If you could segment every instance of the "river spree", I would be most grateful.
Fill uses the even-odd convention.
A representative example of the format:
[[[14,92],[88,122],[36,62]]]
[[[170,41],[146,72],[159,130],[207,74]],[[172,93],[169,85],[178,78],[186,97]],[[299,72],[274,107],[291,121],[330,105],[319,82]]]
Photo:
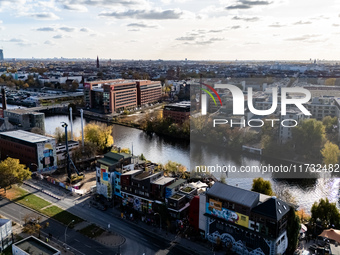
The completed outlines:
[[[140,155],[142,152],[146,158],[154,162],[164,164],[169,160],[178,162],[190,169],[190,142],[178,140],[171,138],[161,137],[155,134],[149,135],[141,130],[117,125],[113,125],[113,136],[115,145],[121,147],[127,147],[133,150],[134,155]],[[304,180],[303,183],[293,183],[289,180],[276,179],[270,174],[262,176],[266,179],[270,180],[276,192],[288,189],[295,198],[298,205],[303,208],[309,211],[313,203],[321,198],[328,197],[331,202],[338,202],[338,195],[340,179],[336,178],[331,179],[324,176],[315,180]],[[224,165],[247,166],[255,166],[263,164],[273,164],[273,161],[265,160],[256,157],[230,152],[217,148],[214,150],[209,149],[201,145],[195,145],[191,156],[195,158],[196,163],[198,159],[203,165],[213,165],[221,161]],[[47,116],[45,124],[46,133],[53,134],[56,127],[61,127],[61,122],[70,123],[68,116],[58,115],[60,116]],[[250,190],[253,182],[251,177],[245,174],[242,178],[227,178],[227,183],[236,186]],[[74,117],[73,128],[75,136],[81,136],[81,124],[80,117]],[[84,125],[89,122],[84,119]]]

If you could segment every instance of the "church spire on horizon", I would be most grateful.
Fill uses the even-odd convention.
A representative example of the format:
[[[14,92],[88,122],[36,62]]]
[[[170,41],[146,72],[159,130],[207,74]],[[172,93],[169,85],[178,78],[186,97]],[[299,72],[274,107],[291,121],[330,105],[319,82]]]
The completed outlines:
[[[97,68],[101,67],[99,65],[99,59],[97,54],[97,60],[96,64]]]

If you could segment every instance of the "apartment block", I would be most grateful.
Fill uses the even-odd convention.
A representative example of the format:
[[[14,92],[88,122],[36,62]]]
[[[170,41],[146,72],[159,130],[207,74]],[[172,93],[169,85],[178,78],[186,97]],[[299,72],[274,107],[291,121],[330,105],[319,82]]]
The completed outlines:
[[[316,120],[321,120],[325,117],[327,116],[336,117],[340,118],[340,98],[330,97],[322,96],[324,97],[316,97],[312,98],[312,101],[304,105],[307,109],[312,115],[312,117],[318,119]]]

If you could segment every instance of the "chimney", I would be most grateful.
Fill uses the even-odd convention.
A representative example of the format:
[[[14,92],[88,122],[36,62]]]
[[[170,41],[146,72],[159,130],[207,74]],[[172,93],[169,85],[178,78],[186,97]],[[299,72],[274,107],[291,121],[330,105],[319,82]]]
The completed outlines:
[[[6,95],[5,90],[4,88],[1,89],[2,101],[2,109],[5,110],[7,109],[6,99]]]

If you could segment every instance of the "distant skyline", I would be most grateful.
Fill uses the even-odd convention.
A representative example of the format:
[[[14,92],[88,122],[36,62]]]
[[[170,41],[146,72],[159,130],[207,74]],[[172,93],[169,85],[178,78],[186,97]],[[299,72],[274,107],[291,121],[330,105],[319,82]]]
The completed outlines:
[[[200,0],[163,0],[159,1],[139,0],[53,0],[43,1],[21,0],[0,0],[0,49],[3,48],[4,58],[88,58],[95,59],[97,55],[101,58],[112,59],[143,59],[208,60],[300,60],[317,59],[336,60],[340,59],[340,47],[337,47],[340,40],[340,0],[315,1],[299,0],[217,0],[206,1]]]

